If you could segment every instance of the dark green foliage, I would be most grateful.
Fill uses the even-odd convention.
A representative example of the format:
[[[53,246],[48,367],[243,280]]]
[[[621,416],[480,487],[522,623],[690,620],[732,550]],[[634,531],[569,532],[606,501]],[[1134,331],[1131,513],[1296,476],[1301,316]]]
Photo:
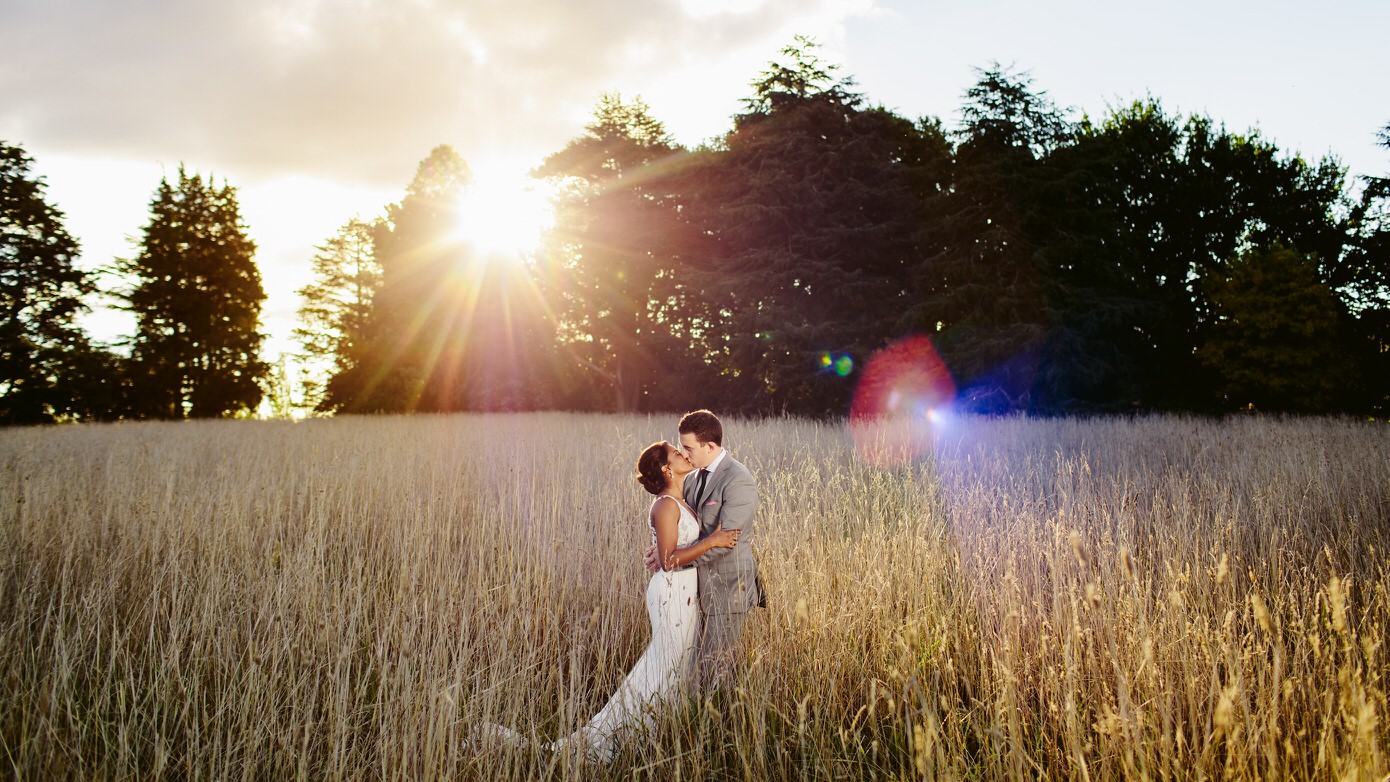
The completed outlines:
[[[1052,412],[1075,410],[1122,410],[1156,404],[1152,385],[1166,351],[1184,343],[1191,310],[1184,257],[1165,250],[1162,224],[1173,199],[1168,191],[1179,168],[1180,126],[1151,103],[1136,103],[1112,113],[1099,128],[1084,120],[1076,127],[1073,139],[1050,155],[1042,168],[1046,198],[1039,203],[1038,258],[1046,284],[1049,328],[1033,401],[1034,409]]]
[[[1152,97],[1119,107],[1098,120],[1069,118],[1022,72],[994,65],[965,93],[961,128],[949,133],[934,118],[913,122],[867,102],[809,40],[799,38],[757,78],[729,133],[712,145],[688,151],[675,144],[642,102],[606,96],[582,135],[546,160],[536,173],[563,184],[556,224],[543,254],[520,275],[476,258],[450,237],[467,168],[446,148],[436,149],[407,196],[376,232],[373,250],[384,274],[361,339],[328,338],[338,367],[327,393],[331,409],[373,411],[559,408],[648,411],[714,406],[729,412],[844,415],[860,379],[857,367],[874,351],[912,333],[930,336],[959,389],[957,404],[976,411],[1054,414],[1143,410],[1218,410],[1252,402],[1268,409],[1385,412],[1390,396],[1390,186],[1374,177],[1355,198],[1334,158],[1308,163],[1253,134],[1233,134],[1208,118],[1169,116]],[[1321,375],[1291,365],[1313,356]],[[345,334],[321,323],[307,332]],[[1287,308],[1280,295],[1305,302]]]
[[[1028,406],[1048,326],[1044,279],[1040,274],[1037,242],[1044,210],[1056,196],[1042,157],[1055,148],[1063,135],[1063,118],[1044,93],[1033,91],[1028,77],[996,67],[981,72],[979,83],[966,92],[965,124],[953,156],[950,192],[933,202],[926,231],[944,244],[922,269],[919,327],[936,335],[942,354],[955,375],[964,404],[978,411],[997,412]]]
[[[1337,329],[1342,310],[1329,288],[1319,280],[1315,260],[1277,244],[1269,249],[1248,251],[1229,264],[1223,275],[1204,281],[1212,311],[1197,357],[1214,372],[1223,406],[1233,410],[1249,407],[1260,410],[1295,412],[1324,412],[1339,409],[1352,385],[1353,362],[1342,351]]]
[[[92,345],[77,324],[77,317],[88,309],[83,298],[95,290],[91,277],[75,265],[79,245],[65,230],[62,213],[45,200],[43,180],[31,175],[32,159],[20,148],[0,141],[0,424],[31,424],[63,419],[108,418],[120,410],[118,359],[100,347]]]
[[[912,121],[869,103],[808,38],[797,38],[758,77],[727,135],[696,150],[679,147],[642,101],[605,95],[584,131],[533,172],[560,185],[555,226],[535,257],[500,262],[459,233],[472,177],[462,158],[446,145],[431,151],[402,200],[375,221],[352,220],[320,248],[296,333],[311,373],[300,408],[347,412],[573,409],[656,412],[711,406],[726,412],[846,415],[868,356],[909,336],[929,336],[958,390],[956,404],[978,412],[1056,414],[1145,410],[1217,411],[1245,405],[1291,411],[1390,413],[1390,178],[1369,176],[1351,184],[1335,157],[1312,162],[1284,153],[1257,133],[1235,134],[1205,116],[1169,116],[1154,97],[1118,107],[1099,118],[1072,119],[1022,72],[994,64],[964,93],[960,128],[949,132],[933,117]],[[21,149],[0,142],[0,423],[239,415],[256,410],[268,381],[286,398],[287,373],[267,379],[257,322],[264,295],[233,190],[185,173],[159,187],[137,258],[117,265],[132,281],[121,296],[140,321],[128,359],[89,342],[75,323],[95,285],[73,264],[77,250]]]
[[[1357,358],[1365,398],[1354,409],[1367,409],[1385,417],[1390,417],[1390,177],[1368,176],[1360,198],[1351,210],[1347,220],[1348,246],[1339,269],[1346,284],[1338,290],[1346,300],[1352,315],[1345,331],[1350,349]],[[1390,123],[1378,132],[1379,146],[1390,151]]]
[[[940,345],[962,388],[962,401],[981,410],[1022,409],[1045,413],[1139,409],[1203,409],[1212,402],[1213,368],[1195,357],[1199,332],[1213,313],[1203,281],[1222,277],[1228,261],[1244,248],[1280,243],[1316,257],[1319,281],[1337,294],[1336,307],[1346,314],[1351,293],[1369,282],[1347,227],[1343,175],[1331,160],[1312,167],[1254,136],[1235,136],[1199,117],[1183,123],[1165,115],[1154,100],[1114,110],[1098,127],[1087,120],[1069,126],[1019,76],[987,70],[969,96],[963,140],[956,151],[953,190],[935,219],[951,240],[927,275],[923,325],[940,324]]]
[[[910,283],[921,261],[921,202],[934,189],[945,166],[944,146],[933,123],[914,124],[880,108],[866,108],[849,81],[835,78],[834,67],[820,62],[812,43],[798,41],[754,83],[754,95],[719,149],[703,151],[686,178],[687,219],[707,238],[685,271],[711,313],[705,345],[714,398],[722,408],[821,414],[847,411],[855,376],[829,371],[823,359],[827,354],[847,355],[860,362],[909,325],[911,308]]]
[[[181,165],[176,185],[163,178],[152,202],[150,220],[135,258],[121,263],[121,270],[133,279],[133,287],[122,295],[137,318],[139,328],[133,339],[130,372],[133,413],[139,416],[161,418],[204,418],[253,413],[262,399],[260,382],[268,368],[259,355],[262,337],[258,330],[259,313],[265,296],[254,258],[255,245],[245,234],[234,187],[187,173]]]

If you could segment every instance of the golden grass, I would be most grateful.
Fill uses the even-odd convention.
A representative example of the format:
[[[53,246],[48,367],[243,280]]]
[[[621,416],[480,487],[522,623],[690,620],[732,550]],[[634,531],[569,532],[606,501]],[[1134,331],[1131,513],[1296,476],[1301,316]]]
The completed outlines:
[[[763,497],[755,544],[772,603],[751,622],[743,686],[728,698],[677,704],[652,735],[636,737],[606,769],[523,751],[460,751],[469,724],[491,719],[549,739],[573,729],[602,704],[647,642],[641,561],[648,499],[629,476],[640,447],[673,433],[675,419],[541,414],[265,422],[151,423],[0,431],[0,716],[0,763],[18,778],[693,779],[1214,778],[1385,779],[1389,770],[1386,643],[1390,622],[1390,427],[1346,420],[1140,418],[1131,420],[960,419],[915,463],[878,469],[859,462],[843,427],[796,420],[729,421],[728,445],[758,475]]]

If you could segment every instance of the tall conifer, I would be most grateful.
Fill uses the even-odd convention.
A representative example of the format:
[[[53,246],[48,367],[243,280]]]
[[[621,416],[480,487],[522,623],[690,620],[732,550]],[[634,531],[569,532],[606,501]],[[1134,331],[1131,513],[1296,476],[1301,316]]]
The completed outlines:
[[[268,368],[259,355],[262,339],[257,325],[265,295],[254,259],[255,244],[247,237],[234,187],[187,173],[181,165],[176,184],[163,178],[151,205],[151,215],[136,257],[120,264],[133,281],[133,287],[125,293],[128,308],[137,316],[138,330],[132,342],[134,408],[139,414],[158,418],[213,417],[252,412],[262,400],[260,381]]]

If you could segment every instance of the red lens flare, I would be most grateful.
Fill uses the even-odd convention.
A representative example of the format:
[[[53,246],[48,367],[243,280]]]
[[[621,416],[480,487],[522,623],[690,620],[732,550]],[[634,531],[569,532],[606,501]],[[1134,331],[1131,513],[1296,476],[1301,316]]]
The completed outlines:
[[[850,410],[850,429],[859,458],[871,465],[884,467],[906,464],[930,448],[934,426],[941,424],[955,395],[955,386],[948,369],[928,337],[919,335],[899,340],[874,353],[864,366]]]

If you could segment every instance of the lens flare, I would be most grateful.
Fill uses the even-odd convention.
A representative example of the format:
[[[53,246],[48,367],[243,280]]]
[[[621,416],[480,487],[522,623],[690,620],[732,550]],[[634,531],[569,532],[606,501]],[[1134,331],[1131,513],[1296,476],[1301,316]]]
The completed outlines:
[[[849,354],[837,354],[829,352],[822,352],[817,359],[821,371],[832,373],[842,378],[847,377],[854,372],[855,362]]]
[[[946,423],[949,406],[955,396],[955,386],[948,369],[928,337],[919,335],[902,339],[874,353],[864,365],[850,410],[850,428],[859,457],[867,464],[884,467],[908,463],[930,447],[934,428]]]

